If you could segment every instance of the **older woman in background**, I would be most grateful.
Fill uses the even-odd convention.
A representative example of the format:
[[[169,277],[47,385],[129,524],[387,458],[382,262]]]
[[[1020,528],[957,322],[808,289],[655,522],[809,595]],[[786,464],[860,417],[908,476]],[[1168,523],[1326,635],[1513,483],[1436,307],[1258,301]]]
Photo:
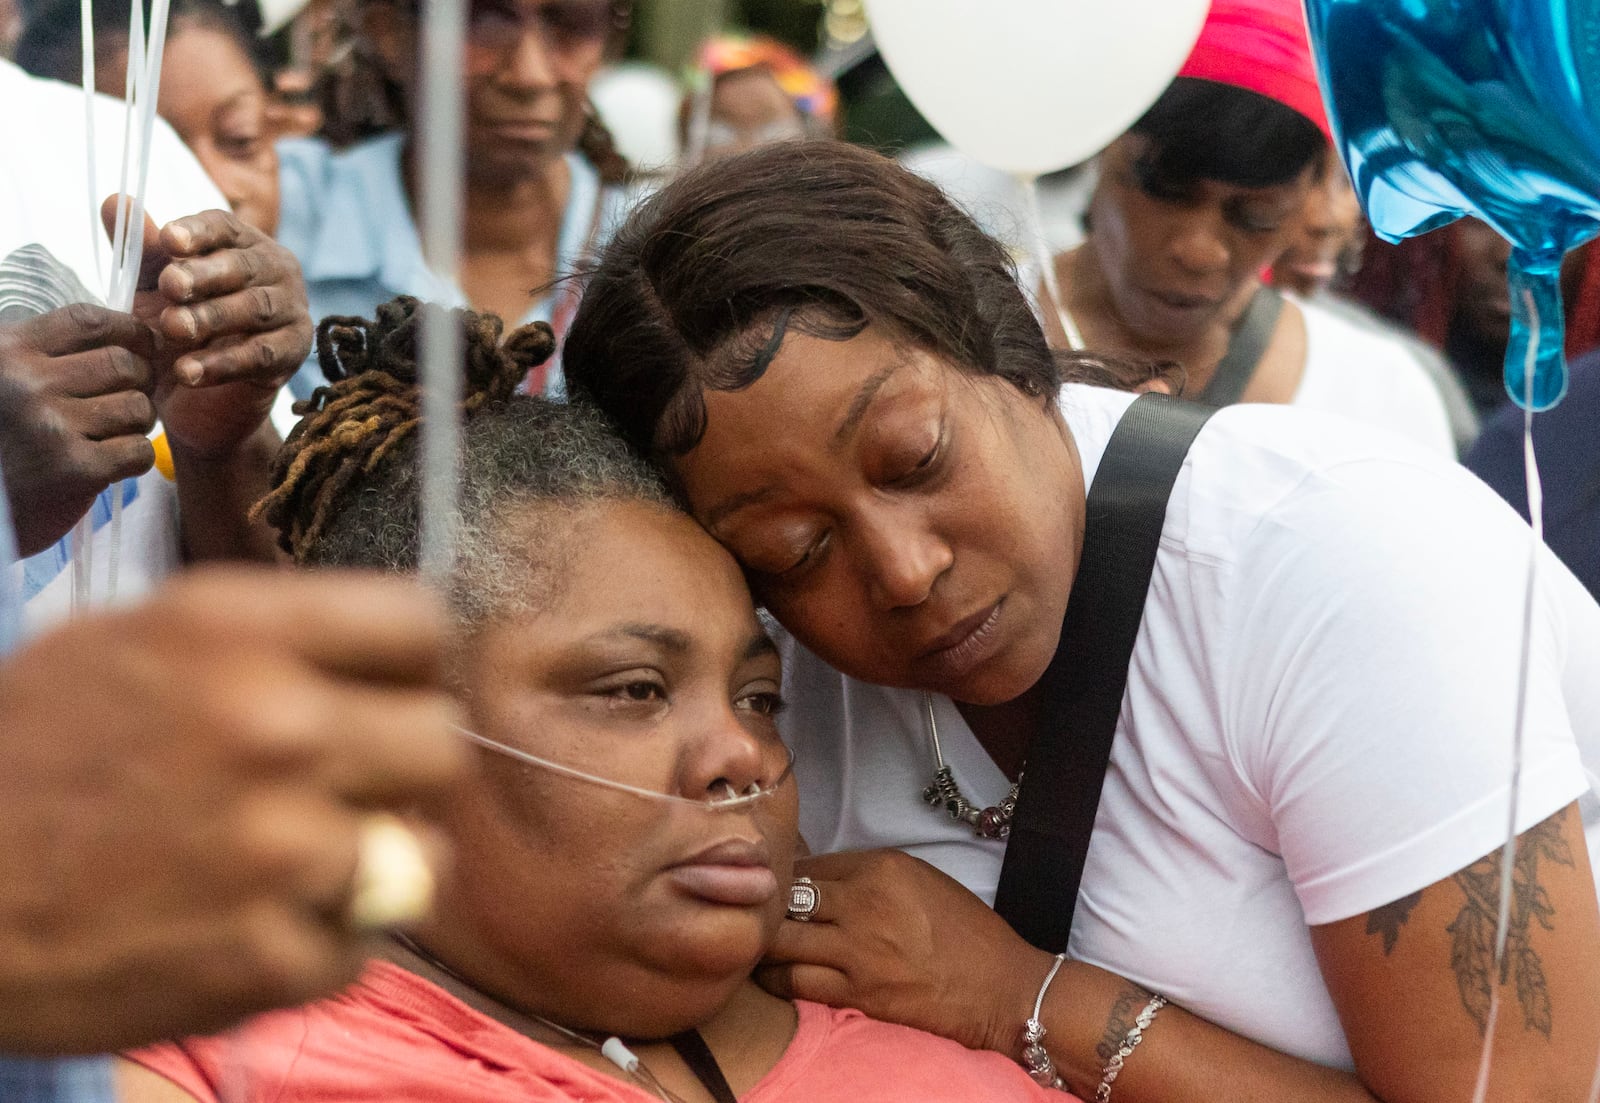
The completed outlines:
[[[1215,0],[1195,48],[1174,83],[1147,113],[1100,156],[1100,177],[1086,216],[1088,234],[1084,245],[1055,259],[1066,308],[1090,348],[1176,361],[1188,372],[1186,395],[1208,403],[1268,402],[1328,411],[1398,432],[1440,455],[1455,456],[1454,445],[1439,394],[1409,354],[1396,343],[1262,284],[1261,274],[1292,244],[1306,198],[1339,164],[1327,155],[1328,129],[1298,0]],[[1050,310],[1045,325],[1058,345],[1066,340]]]
[[[279,237],[302,261],[313,315],[370,315],[377,305],[400,294],[487,311],[516,322],[550,321],[559,339],[575,305],[570,289],[548,290],[554,281],[573,272],[594,248],[622,203],[627,167],[589,103],[587,89],[600,66],[623,41],[631,14],[630,0],[470,0],[463,58],[464,236],[458,283],[427,266],[418,232],[417,136],[425,124],[419,88],[420,5],[412,0],[346,0],[339,13],[341,44],[321,84],[325,121],[323,137],[282,142],[283,213]],[[301,398],[322,381],[320,370],[310,362],[291,385]],[[531,385],[560,389],[542,365]]]

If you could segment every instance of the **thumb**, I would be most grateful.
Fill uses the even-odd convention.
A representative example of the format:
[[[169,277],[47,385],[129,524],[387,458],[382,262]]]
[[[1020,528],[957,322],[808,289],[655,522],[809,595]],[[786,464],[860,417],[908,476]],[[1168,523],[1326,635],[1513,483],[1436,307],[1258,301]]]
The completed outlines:
[[[143,227],[143,245],[137,289],[143,291],[154,290],[161,271],[171,259],[161,247],[159,230],[147,211],[142,211]],[[120,194],[112,194],[103,201],[101,209],[102,222],[109,238],[114,244]],[[133,197],[127,197],[131,206]]]

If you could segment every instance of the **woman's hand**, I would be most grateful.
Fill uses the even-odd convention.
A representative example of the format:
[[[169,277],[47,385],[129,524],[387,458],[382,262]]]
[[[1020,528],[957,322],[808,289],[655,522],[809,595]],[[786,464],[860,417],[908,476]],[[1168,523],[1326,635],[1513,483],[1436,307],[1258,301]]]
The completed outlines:
[[[99,1052],[222,1027],[247,1013],[304,1002],[352,981],[372,949],[367,935],[348,918],[363,825],[372,810],[413,808],[445,795],[467,759],[450,731],[457,711],[441,684],[447,620],[428,593],[402,581],[351,574],[283,577],[272,572],[190,571],[138,607],[71,621],[0,662],[0,1053]]]
[[[797,861],[796,872],[813,878],[820,891],[820,907],[812,922],[784,922],[757,979],[777,995],[860,1009],[870,1016],[927,1030],[973,1047],[993,1049],[1013,1057],[1020,1053],[1022,1026],[1050,964],[1051,956],[1025,943],[1002,918],[964,887],[927,863],[894,849],[812,856]]]
[[[169,443],[177,485],[184,552],[189,561],[232,559],[274,560],[275,540],[267,525],[248,521],[249,508],[271,489],[270,472],[280,441],[268,417],[281,388],[303,362],[311,347],[313,326],[298,263],[283,246],[226,211],[211,210],[175,220],[158,230],[146,216],[146,246],[132,314],[155,334],[153,402]],[[109,225],[115,218],[114,196],[101,211]]]
[[[1027,944],[999,916],[958,883],[926,863],[893,849],[821,855],[797,861],[797,873],[812,877],[820,891],[820,907],[811,923],[785,922],[757,979],[774,994],[859,1009],[872,1017],[905,1024],[1017,1059],[1021,1055],[1023,1026],[1050,965],[1050,955]],[[1375,1103],[1356,1077],[1278,1053],[1168,1006],[1115,1086],[1119,1103],[1161,1103],[1182,1098],[1264,1102],[1288,1099],[1326,1103]],[[1052,983],[1043,1010],[1047,1047],[1071,1091],[1092,1100],[1107,1054],[1114,1051],[1150,992],[1095,966],[1069,961]]]
[[[263,427],[280,388],[303,362],[310,350],[314,329],[298,264],[289,250],[228,212],[212,210],[177,219],[158,230],[146,217],[146,248],[132,314],[154,330],[160,341],[155,397],[156,408],[173,448],[209,460],[224,459]],[[103,207],[103,216],[114,219],[114,196]]]
[[[153,386],[151,333],[133,318],[82,302],[0,327],[0,451],[21,554],[32,555],[63,537],[90,507],[99,493],[118,479],[143,475],[155,460],[147,435],[156,416],[148,394]]]

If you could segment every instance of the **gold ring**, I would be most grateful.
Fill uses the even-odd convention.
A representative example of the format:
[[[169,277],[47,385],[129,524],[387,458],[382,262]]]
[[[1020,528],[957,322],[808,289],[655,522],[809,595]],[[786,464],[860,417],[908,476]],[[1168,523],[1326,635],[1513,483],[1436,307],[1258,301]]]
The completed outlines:
[[[347,916],[350,926],[359,931],[380,931],[420,921],[431,912],[436,888],[435,879],[421,843],[415,833],[395,816],[379,813],[364,817],[359,828],[358,855]]]

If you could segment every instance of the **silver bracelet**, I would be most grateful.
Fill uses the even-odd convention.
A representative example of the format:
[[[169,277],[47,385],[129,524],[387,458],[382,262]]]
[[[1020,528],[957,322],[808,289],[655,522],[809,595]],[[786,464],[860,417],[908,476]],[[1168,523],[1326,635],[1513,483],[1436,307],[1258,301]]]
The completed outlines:
[[[1103,1071],[1103,1076],[1095,1095],[1095,1103],[1109,1103],[1113,1084],[1120,1074],[1127,1060],[1143,1039],[1144,1031],[1149,1028],[1157,1013],[1168,1002],[1162,995],[1154,995],[1136,1017],[1134,1023],[1123,1038],[1120,1048],[1110,1059]]]
[[[1058,1074],[1051,1056],[1041,1042],[1047,1032],[1040,1018],[1043,1001],[1048,990],[1066,958],[1065,952],[1055,955],[1052,966],[1046,975],[1037,994],[1032,1016],[1025,1021],[1023,1032],[1022,1064],[1031,1078],[1043,1087],[1065,1090],[1065,1083]]]

